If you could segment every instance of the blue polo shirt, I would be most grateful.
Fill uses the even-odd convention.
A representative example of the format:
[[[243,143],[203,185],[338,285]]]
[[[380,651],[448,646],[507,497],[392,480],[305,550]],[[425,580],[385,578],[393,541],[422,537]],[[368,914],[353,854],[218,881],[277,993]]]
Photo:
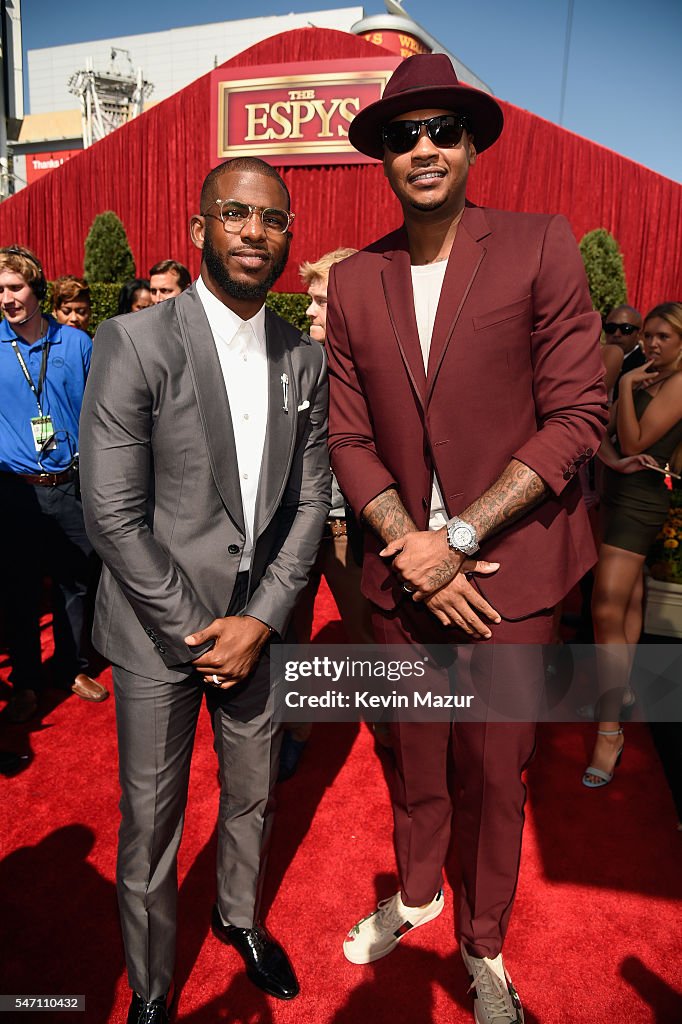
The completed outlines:
[[[60,323],[48,316],[48,334],[31,346],[17,335],[6,320],[0,321],[0,471],[19,473],[60,472],[70,465],[73,455],[78,449],[78,425],[84,391],[91,358],[92,342],[88,334]],[[56,448],[46,453],[39,466],[29,420],[39,415],[36,399],[27,382],[12,345],[15,339],[34,384],[38,385],[44,344],[49,346],[46,376],[40,399],[42,414],[51,416],[57,440]]]

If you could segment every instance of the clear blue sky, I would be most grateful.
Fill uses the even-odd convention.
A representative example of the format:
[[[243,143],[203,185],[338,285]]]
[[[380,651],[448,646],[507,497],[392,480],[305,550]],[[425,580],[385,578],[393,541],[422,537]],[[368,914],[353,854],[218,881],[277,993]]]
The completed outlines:
[[[682,1],[673,0],[575,0],[563,126],[681,182],[682,178],[682,73],[680,69],[680,46],[682,38]],[[568,0],[404,0],[409,14],[486,82],[499,97],[558,123]],[[195,0],[190,4],[176,0],[147,4],[125,0],[109,3],[42,0],[22,0],[25,49],[217,21],[362,5],[367,16],[385,12],[383,0],[368,0],[364,3],[322,0],[251,0],[247,3]]]

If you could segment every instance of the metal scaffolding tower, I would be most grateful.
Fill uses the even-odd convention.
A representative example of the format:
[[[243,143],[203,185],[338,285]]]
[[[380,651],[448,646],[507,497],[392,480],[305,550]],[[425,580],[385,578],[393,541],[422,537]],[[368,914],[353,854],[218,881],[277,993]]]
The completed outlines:
[[[70,77],[68,85],[70,92],[80,99],[83,133],[83,147],[87,148],[141,113],[144,101],[152,93],[153,85],[144,80],[141,68],[134,69],[129,50],[112,48],[109,68],[104,71],[94,70],[92,57],[87,59],[86,68],[75,73]]]

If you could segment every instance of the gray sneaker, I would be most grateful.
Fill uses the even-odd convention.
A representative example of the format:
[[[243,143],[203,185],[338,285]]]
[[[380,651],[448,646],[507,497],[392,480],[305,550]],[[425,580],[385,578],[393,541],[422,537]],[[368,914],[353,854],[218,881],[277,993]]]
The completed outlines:
[[[509,975],[504,966],[501,954],[494,958],[477,958],[469,954],[462,945],[461,954],[471,979],[470,991],[474,990],[474,1017],[476,1024],[524,1024],[524,1013],[520,1000]]]

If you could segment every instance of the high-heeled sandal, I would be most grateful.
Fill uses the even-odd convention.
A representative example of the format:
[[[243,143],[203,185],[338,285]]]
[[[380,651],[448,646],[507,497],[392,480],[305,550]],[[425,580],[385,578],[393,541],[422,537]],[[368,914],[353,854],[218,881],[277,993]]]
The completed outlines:
[[[608,773],[594,766],[588,766],[583,775],[582,784],[588,788],[601,788],[609,784],[612,780],[615,773],[615,769],[619,766],[624,748],[624,743],[618,752],[613,771]],[[622,735],[624,729],[620,728],[616,730],[597,730],[597,735],[610,736]],[[597,781],[592,781],[587,778],[591,775],[596,777]]]

